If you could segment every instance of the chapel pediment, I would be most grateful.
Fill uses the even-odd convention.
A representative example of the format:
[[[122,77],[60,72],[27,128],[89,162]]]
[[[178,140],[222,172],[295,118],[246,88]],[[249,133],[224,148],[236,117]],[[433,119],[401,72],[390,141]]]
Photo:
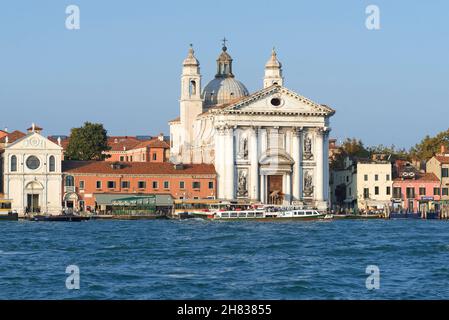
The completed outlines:
[[[34,150],[38,149],[53,150],[62,150],[62,147],[51,141],[40,134],[36,132],[29,134],[7,146],[7,150],[35,149]]]
[[[218,108],[215,110],[210,110],[214,113],[227,114],[273,114],[296,115],[327,116],[332,116],[336,111],[325,105],[319,104],[292,91],[284,87],[277,85],[272,86],[261,90],[241,99],[238,101],[223,108]]]

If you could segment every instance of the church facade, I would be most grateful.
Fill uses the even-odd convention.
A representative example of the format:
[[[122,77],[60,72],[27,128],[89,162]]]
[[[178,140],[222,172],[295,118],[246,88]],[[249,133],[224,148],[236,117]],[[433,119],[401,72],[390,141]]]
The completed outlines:
[[[169,122],[171,143],[170,160],[177,163],[199,163],[214,164],[217,174],[217,198],[230,200],[241,199],[271,204],[307,206],[323,210],[328,207],[329,195],[329,182],[328,147],[330,130],[329,119],[335,112],[332,108],[312,101],[284,86],[281,64],[274,49],[266,65],[262,89],[250,94],[245,86],[235,78],[232,67],[233,60],[227,51],[225,44],[217,60],[217,75],[202,89],[201,83],[200,64],[195,55],[192,46],[183,64],[181,83],[180,117]]]
[[[62,210],[61,199],[61,191],[62,177],[61,168],[62,154],[63,150],[61,146],[53,142],[41,135],[41,129],[33,124],[26,135],[19,139],[9,144],[7,141],[2,154],[4,190],[5,198],[12,200],[12,209],[16,211],[21,216],[27,213],[37,213],[60,214]]]

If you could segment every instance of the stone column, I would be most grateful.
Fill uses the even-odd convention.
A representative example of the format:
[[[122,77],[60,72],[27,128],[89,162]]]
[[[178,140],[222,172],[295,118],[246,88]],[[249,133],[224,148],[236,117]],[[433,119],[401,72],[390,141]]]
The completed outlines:
[[[260,200],[262,203],[266,203],[266,176],[262,174],[260,176]]]
[[[225,145],[224,150],[225,182],[225,198],[230,200],[235,198],[234,194],[235,186],[235,177],[234,154],[234,129],[231,127],[227,127],[225,130]]]
[[[285,183],[285,197],[284,201],[285,201],[287,205],[290,205],[292,200],[292,188],[291,177],[291,173],[287,173],[284,175]]]
[[[261,142],[261,148],[260,152],[263,153],[267,151],[268,145],[268,136],[267,129],[265,128],[263,129],[261,129],[261,134],[260,138]]]
[[[324,184],[323,186],[324,178],[324,168],[323,166],[324,162],[323,141],[323,137],[324,133],[322,128],[317,128],[315,136],[315,149],[314,147],[315,152],[314,156],[315,156],[316,167],[315,172],[315,198],[318,202],[322,202],[324,199]]]
[[[301,143],[301,138],[302,128],[294,128],[292,132],[292,157],[294,160],[292,176],[292,200],[299,201],[301,198],[301,191],[302,193],[301,187],[302,183],[301,178],[301,170],[300,165],[302,160]]]
[[[215,169],[217,173],[217,196],[220,200],[225,198],[225,190],[224,157],[224,129],[221,127],[216,127],[215,142]]]
[[[330,204],[329,202],[330,198],[329,193],[330,189],[329,182],[329,136],[331,129],[329,128],[324,128],[323,145],[323,166],[324,176],[323,178],[324,192],[323,196],[324,200],[328,202],[328,206]]]
[[[259,154],[258,147],[258,129],[252,126],[250,133],[250,139],[249,148],[250,156],[249,154],[250,166],[250,174],[249,195],[251,199],[258,200],[259,198],[259,173],[258,152]]]

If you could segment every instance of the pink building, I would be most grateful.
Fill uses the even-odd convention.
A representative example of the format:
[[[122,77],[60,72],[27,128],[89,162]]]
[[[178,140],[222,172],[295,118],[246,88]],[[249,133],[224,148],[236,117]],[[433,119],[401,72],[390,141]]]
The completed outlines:
[[[441,193],[440,186],[440,182],[436,175],[432,173],[423,173],[418,171],[408,163],[397,167],[398,168],[397,176],[393,181],[393,192],[392,203],[394,211],[419,212],[424,214],[430,211],[434,211],[439,210],[438,205]]]

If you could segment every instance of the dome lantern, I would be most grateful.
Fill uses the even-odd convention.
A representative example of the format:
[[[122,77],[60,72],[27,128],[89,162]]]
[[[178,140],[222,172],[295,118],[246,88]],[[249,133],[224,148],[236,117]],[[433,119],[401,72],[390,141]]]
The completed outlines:
[[[217,73],[213,79],[206,85],[203,92],[203,96],[205,107],[207,108],[213,105],[219,105],[229,103],[248,95],[250,94],[244,84],[237,80],[232,72],[232,64],[233,60],[227,51],[226,42],[226,37],[223,41],[222,51],[217,60]]]

